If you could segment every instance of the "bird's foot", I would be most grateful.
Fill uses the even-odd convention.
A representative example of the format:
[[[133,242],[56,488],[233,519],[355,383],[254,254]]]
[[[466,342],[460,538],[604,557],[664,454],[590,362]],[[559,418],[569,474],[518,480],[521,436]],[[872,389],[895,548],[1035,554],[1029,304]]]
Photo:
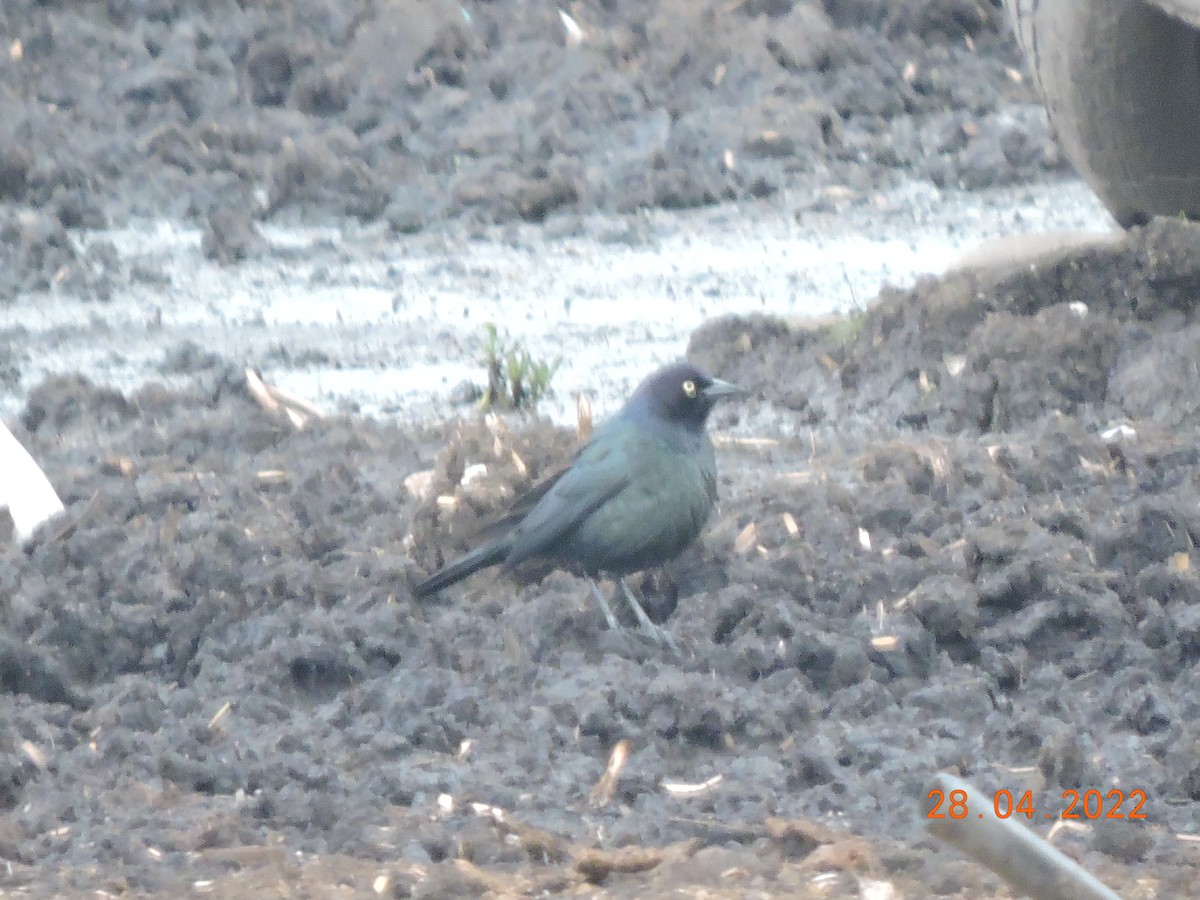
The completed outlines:
[[[667,647],[678,655],[680,651],[678,644],[667,629],[654,623],[649,617],[640,603],[623,579],[617,579],[619,584],[643,631],[660,644]]]

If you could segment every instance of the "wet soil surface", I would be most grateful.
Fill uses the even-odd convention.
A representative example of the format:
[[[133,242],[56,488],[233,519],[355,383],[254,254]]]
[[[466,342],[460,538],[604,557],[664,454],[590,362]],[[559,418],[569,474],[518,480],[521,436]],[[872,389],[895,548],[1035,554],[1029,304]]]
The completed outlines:
[[[67,512],[0,558],[0,891],[29,896],[462,896],[575,893],[617,896],[1005,897],[999,880],[925,835],[930,776],[955,770],[979,787],[972,806],[1029,791],[1037,829],[1128,898],[1194,894],[1200,815],[1196,682],[1200,660],[1198,328],[1200,228],[1167,222],[1012,264],[981,263],[886,292],[862,314],[818,327],[771,310],[711,319],[693,332],[687,354],[753,393],[714,415],[723,500],[700,544],[638,586],[682,647],[676,656],[629,629],[608,631],[584,584],[565,573],[481,574],[428,602],[413,602],[410,585],[468,544],[476,527],[571,454],[577,432],[529,416],[373,419],[345,411],[298,428],[252,401],[241,366],[198,342],[162,364],[161,377],[134,390],[64,373],[24,393],[10,424],[62,493]],[[201,225],[203,252],[236,268],[262,253],[260,224],[350,216],[397,233],[608,213],[759,197],[781,215],[869,210],[889,181],[972,187],[1019,184],[1060,164],[995,6],[969,3],[576,3],[562,9],[521,3],[272,3],[199,7],[167,1],[4,5],[3,115],[20,126],[0,136],[5,302],[107,303],[106,248],[80,234],[139,215],[175,216]],[[1146,819],[1060,820],[1064,791],[1144,792]],[[5,330],[0,385],[19,385],[27,362],[20,328]],[[165,277],[147,265],[123,274],[116,289]]]
[[[2,296],[69,279],[85,283],[98,261],[80,257],[69,230],[125,222],[131,214],[202,222],[206,255],[227,262],[254,257],[262,248],[257,222],[340,215],[410,233],[450,218],[472,222],[539,221],[565,211],[633,212],[648,207],[678,209],[793,192],[797,209],[829,208],[915,177],[942,187],[976,188],[1016,183],[1062,166],[997,3],[954,0],[779,2],[580,2],[561,7],[520,1],[380,0],[189,4],[171,0],[118,0],[64,4],[14,0],[0,12],[8,52],[0,55],[0,206],[5,210]]]
[[[129,397],[78,379],[53,379],[31,395],[17,430],[64,492],[67,514],[3,557],[3,842],[6,887],[38,893],[92,889],[172,896],[196,884],[216,892],[304,893],[331,884],[414,897],[567,890],[594,884],[620,897],[705,889],[728,895],[864,896],[874,882],[891,882],[902,896],[1000,894],[998,881],[923,836],[928,778],[937,770],[958,770],[987,793],[1030,791],[1039,821],[1064,810],[1063,791],[1145,791],[1147,820],[1079,821],[1055,840],[1128,896],[1185,896],[1196,878],[1194,847],[1177,836],[1200,834],[1195,683],[1200,656],[1198,416],[1193,299],[1200,286],[1200,227],[1171,221],[1017,267],[965,269],[883,297],[851,329],[808,329],[766,316],[718,318],[693,334],[689,355],[751,388],[753,399],[715,414],[723,502],[700,546],[641,588],[683,648],[676,657],[631,629],[609,632],[582,582],[564,573],[532,572],[520,583],[487,572],[423,604],[408,594],[414,580],[467,545],[476,524],[570,454],[576,432],[533,420],[473,417],[418,429],[354,418],[315,420],[299,432],[250,401],[239,372],[216,373],[188,392],[151,387]],[[594,791],[616,746],[629,756],[608,798]]]
[[[538,409],[561,423],[575,422],[577,394],[588,394],[600,415],[611,410],[646,372],[683,352],[692,331],[711,317],[753,310],[797,319],[862,307],[885,284],[908,286],[921,274],[940,272],[983,242],[1018,233],[1104,227],[1107,215],[1082,183],[1061,180],[973,192],[940,190],[918,183],[874,195],[870,207],[792,217],[777,204],[726,204],[683,212],[564,215],[547,225],[491,225],[472,233],[457,224],[417,235],[395,235],[377,225],[263,226],[266,248],[258,258],[227,266],[203,258],[201,229],[159,219],[88,232],[79,237],[89,256],[101,248],[107,260],[97,271],[108,299],[65,288],[24,294],[20,302],[0,311],[0,354],[7,355],[0,377],[0,417],[18,416],[28,394],[47,376],[86,373],[91,380],[131,392],[154,380],[185,387],[197,376],[233,362],[258,368],[269,382],[329,410],[416,421],[444,418],[452,405],[470,408],[472,392],[462,386],[482,382],[483,332],[489,323],[537,357],[558,362],[550,394]]]

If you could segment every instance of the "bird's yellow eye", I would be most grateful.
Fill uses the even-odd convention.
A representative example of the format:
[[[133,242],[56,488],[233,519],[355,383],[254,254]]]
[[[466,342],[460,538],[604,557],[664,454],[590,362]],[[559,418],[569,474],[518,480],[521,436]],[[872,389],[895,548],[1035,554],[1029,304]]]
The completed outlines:
[[[685,395],[690,399],[695,398],[697,392],[697,388],[695,382],[689,379],[684,381],[682,385],[682,389]]]

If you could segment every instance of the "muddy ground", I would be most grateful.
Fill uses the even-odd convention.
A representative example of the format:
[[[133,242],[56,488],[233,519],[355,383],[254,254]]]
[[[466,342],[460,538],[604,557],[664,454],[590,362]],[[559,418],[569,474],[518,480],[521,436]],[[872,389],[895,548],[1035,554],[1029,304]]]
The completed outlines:
[[[1194,361],[1200,228],[1169,221],[1016,264],[978,265],[886,292],[863,314],[822,326],[758,310],[705,322],[679,350],[751,390],[752,399],[714,415],[723,501],[700,545],[641,587],[683,649],[676,657],[631,631],[609,632],[582,583],[564,573],[481,574],[434,601],[414,603],[409,585],[467,544],[474,525],[570,453],[576,433],[522,414],[490,419],[450,405],[437,417],[338,415],[293,428],[249,399],[240,358],[198,343],[134,390],[67,373],[26,391],[21,372],[39,352],[19,325],[3,329],[0,382],[16,401],[11,426],[59,487],[68,511],[0,561],[0,892],[31,896],[461,896],[572,893],[617,896],[1006,897],[1000,881],[925,835],[928,781],[936,770],[958,771],[986,793],[1031,791],[1039,832],[1050,834],[1066,789],[1144,791],[1146,820],[1075,821],[1052,839],[1128,898],[1194,894],[1200,824],[1197,706],[1200,369]],[[755,201],[762,216],[863,215],[894,185],[985,188],[1054,175],[1061,165],[996,6],[985,3],[581,3],[563,7],[584,34],[575,46],[556,7],[517,3],[206,4],[164,3],[4,4],[3,118],[20,126],[0,133],[4,304],[97,304],[166,277],[151,266],[114,266],[112,248],[83,234],[148,215],[201,224],[205,254],[234,268],[273,252],[258,224],[358,222],[404,233],[544,220],[550,235],[597,211],[641,228],[638,208]],[[596,789],[616,746],[629,755],[610,793]]]

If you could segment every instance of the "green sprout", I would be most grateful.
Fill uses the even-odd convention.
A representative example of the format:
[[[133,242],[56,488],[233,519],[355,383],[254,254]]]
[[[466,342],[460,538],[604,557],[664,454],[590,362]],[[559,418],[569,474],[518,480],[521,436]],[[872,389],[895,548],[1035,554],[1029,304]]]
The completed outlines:
[[[535,358],[523,345],[501,336],[493,323],[486,323],[483,328],[482,345],[483,357],[481,361],[486,369],[488,381],[479,404],[484,410],[493,408],[510,409],[535,408],[538,402],[549,392],[552,379],[561,362],[561,357],[553,360]]]
[[[824,337],[826,346],[833,348],[841,348],[852,342],[858,336],[866,322],[865,310],[859,309],[854,309],[833,319],[824,329]]]

